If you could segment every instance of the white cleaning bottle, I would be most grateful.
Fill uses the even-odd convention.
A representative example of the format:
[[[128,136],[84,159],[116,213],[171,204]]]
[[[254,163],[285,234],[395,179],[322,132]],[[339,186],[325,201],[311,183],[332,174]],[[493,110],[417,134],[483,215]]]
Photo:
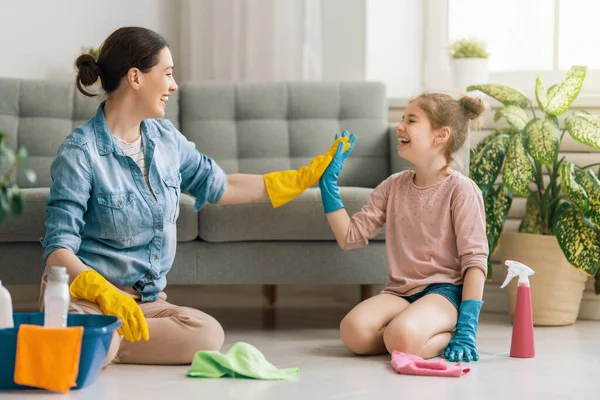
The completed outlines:
[[[501,288],[504,288],[515,276],[519,276],[516,301],[514,313],[514,318],[510,353],[511,357],[522,358],[531,358],[535,356],[534,333],[532,309],[530,284],[528,276],[533,275],[534,271],[529,267],[519,262],[506,259],[505,263],[508,267],[508,274]]]
[[[11,296],[8,290],[4,287],[0,280],[0,329],[14,328],[12,300]]]
[[[53,266],[50,270],[47,280],[47,285],[44,294],[44,310],[45,314],[44,323],[44,327],[66,327],[70,300],[69,283],[68,285],[69,278],[65,267]]]

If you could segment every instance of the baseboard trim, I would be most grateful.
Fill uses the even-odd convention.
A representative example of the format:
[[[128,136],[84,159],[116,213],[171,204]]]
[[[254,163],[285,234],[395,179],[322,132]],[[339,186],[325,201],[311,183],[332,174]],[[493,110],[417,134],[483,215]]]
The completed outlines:
[[[284,292],[281,300],[277,302],[277,307],[282,308],[307,304],[309,300],[319,305],[328,304],[333,307],[342,307],[349,308],[358,302],[358,289],[351,291],[347,284],[342,292],[335,294],[331,288],[326,291],[303,286],[292,292],[288,290]],[[7,287],[11,293],[12,297],[14,310],[18,312],[29,312],[38,310],[39,285],[16,285]],[[258,287],[238,288],[216,304],[222,307],[232,307],[244,304],[244,308],[259,308],[263,306],[263,300]],[[486,285],[483,298],[484,302],[482,313],[508,313],[508,302],[506,289],[501,289],[499,283],[489,282]],[[173,287],[174,291],[179,291],[179,294],[173,293],[174,300],[186,300],[192,303],[195,297],[200,304],[188,304],[192,306],[197,306],[214,303],[222,288],[202,287],[202,296],[193,287],[189,288],[181,288]],[[600,295],[596,295],[589,285],[584,292],[578,318],[582,320],[600,321]],[[374,285],[374,294],[380,290],[381,286]],[[235,301],[231,300],[232,295],[235,296]]]
[[[492,283],[488,283],[485,288],[483,299],[485,301],[481,312],[492,313],[508,313],[508,305],[507,292],[505,289],[501,289],[499,284]],[[583,320],[587,320],[600,321],[600,295],[596,295],[593,290],[586,289],[583,294],[580,310],[578,315],[578,319]]]
[[[600,295],[596,295],[592,289],[584,291],[579,313],[578,318],[584,320],[589,320],[600,321]]]

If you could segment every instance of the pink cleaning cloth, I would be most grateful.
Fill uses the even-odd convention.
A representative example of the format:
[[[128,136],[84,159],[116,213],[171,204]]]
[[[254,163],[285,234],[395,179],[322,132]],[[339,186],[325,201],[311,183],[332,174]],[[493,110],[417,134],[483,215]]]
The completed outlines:
[[[436,361],[427,361],[420,357],[413,355],[404,353],[397,351],[393,351],[391,362],[392,366],[398,373],[412,375],[436,376],[455,377],[459,377],[470,372],[470,368],[463,368],[460,363],[453,365],[449,365],[442,360]]]

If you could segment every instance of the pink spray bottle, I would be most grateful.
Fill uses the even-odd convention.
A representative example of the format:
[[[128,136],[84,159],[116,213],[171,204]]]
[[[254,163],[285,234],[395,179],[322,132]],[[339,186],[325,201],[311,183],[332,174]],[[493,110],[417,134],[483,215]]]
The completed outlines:
[[[508,267],[508,274],[501,288],[504,288],[515,276],[519,276],[512,334],[510,356],[518,358],[533,358],[535,355],[534,334],[530,284],[528,276],[533,275],[534,271],[527,266],[519,262],[506,259],[505,263]]]

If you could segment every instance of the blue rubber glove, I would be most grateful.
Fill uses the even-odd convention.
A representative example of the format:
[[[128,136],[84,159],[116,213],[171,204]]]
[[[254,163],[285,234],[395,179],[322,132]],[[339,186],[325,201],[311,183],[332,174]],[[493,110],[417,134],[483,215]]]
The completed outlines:
[[[339,191],[337,181],[339,174],[342,170],[345,159],[349,156],[353,149],[356,138],[355,134],[350,134],[345,130],[340,137],[349,137],[350,146],[344,153],[343,149],[344,143],[339,143],[337,149],[335,156],[319,180],[319,185],[325,214],[335,211],[344,207]],[[337,132],[334,139],[338,139],[340,136]]]
[[[476,347],[476,335],[478,327],[478,320],[483,301],[475,300],[463,300],[459,308],[459,313],[458,320],[454,336],[450,341],[444,353],[444,357],[453,362],[460,362],[464,359],[467,362],[480,360]]]

